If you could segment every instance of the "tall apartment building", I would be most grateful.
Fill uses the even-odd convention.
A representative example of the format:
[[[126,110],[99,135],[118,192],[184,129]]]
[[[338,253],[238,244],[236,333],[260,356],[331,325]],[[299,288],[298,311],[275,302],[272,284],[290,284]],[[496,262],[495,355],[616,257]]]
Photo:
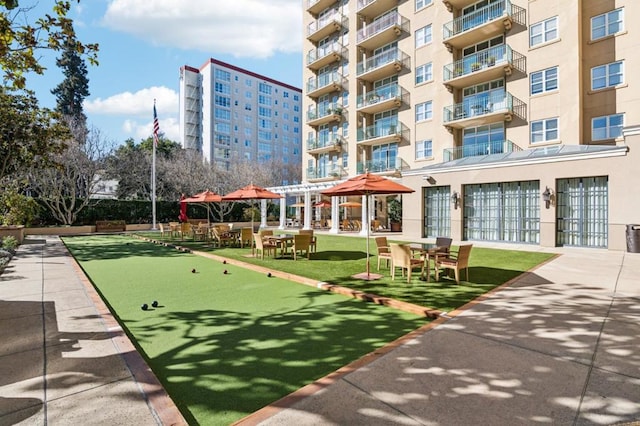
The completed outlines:
[[[304,0],[304,125],[305,149],[303,160],[304,188],[281,188],[282,192],[318,200],[321,189],[366,170],[396,178],[417,192],[403,196],[403,234],[420,238],[444,235],[460,240],[625,249],[626,225],[640,222],[640,187],[637,183],[640,142],[640,87],[633,71],[640,67],[640,33],[632,24],[640,15],[640,1],[624,0]],[[377,197],[369,217],[361,217],[365,227],[372,218],[386,220],[385,197]],[[338,211],[334,207],[332,232],[337,232]]]
[[[252,162],[261,163],[276,159],[285,164],[299,165],[302,161],[302,93],[300,89],[272,79],[212,58],[202,65],[199,69],[188,66],[180,67],[180,107],[179,111],[182,148],[197,150],[209,164],[218,164],[227,167],[234,161],[245,159]]]

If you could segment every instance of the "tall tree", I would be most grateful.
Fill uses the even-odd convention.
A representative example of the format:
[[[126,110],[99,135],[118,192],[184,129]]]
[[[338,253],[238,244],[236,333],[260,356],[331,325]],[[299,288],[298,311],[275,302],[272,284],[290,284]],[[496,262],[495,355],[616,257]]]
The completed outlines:
[[[49,156],[63,150],[66,145],[62,142],[69,137],[69,129],[65,124],[59,121],[59,114],[51,110],[40,108],[36,99],[31,93],[22,91],[13,91],[0,87],[0,187],[4,186],[2,180],[14,174],[27,169],[34,163],[44,166],[49,159]]]
[[[98,44],[84,44],[78,41],[73,26],[73,21],[67,16],[71,6],[71,1],[56,0],[52,8],[53,13],[37,19],[34,24],[29,21],[29,13],[32,8],[19,8],[17,0],[0,0],[0,65],[2,69],[5,86],[16,88],[24,88],[26,84],[25,73],[32,72],[39,74],[44,74],[45,68],[39,61],[39,50],[48,50],[59,51],[64,49],[64,44],[69,41],[75,41],[75,48],[79,55],[86,55],[91,64],[97,64]]]
[[[89,81],[87,77],[87,68],[84,59],[78,54],[78,41],[72,38],[68,38],[64,44],[64,49],[61,56],[56,61],[57,66],[62,70],[65,79],[55,88],[51,92],[56,98],[56,110],[69,119],[73,125],[81,129],[86,128],[86,117],[83,111],[83,102],[86,97],[90,95],[89,88]]]

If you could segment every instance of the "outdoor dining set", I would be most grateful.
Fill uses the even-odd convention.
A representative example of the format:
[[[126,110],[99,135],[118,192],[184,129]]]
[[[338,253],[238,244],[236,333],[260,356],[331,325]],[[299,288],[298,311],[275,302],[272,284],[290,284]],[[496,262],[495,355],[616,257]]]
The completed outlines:
[[[461,245],[456,254],[450,251],[452,239],[447,237],[437,237],[435,243],[410,243],[404,244],[388,242],[385,236],[376,237],[376,244],[378,252],[378,271],[383,261],[391,270],[391,276],[394,281],[398,267],[403,277],[406,271],[407,282],[411,282],[412,273],[413,269],[420,269],[420,279],[429,281],[432,263],[436,281],[439,281],[441,272],[453,271],[456,283],[460,284],[460,271],[465,271],[467,281],[469,277],[468,267],[472,244]]]

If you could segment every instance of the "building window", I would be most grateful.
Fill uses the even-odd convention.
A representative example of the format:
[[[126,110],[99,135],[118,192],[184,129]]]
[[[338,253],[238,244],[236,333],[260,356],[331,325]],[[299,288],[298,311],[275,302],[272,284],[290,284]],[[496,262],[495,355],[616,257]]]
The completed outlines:
[[[622,7],[620,8],[591,18],[591,39],[595,40],[624,31],[623,30],[623,18],[624,16]]]
[[[591,82],[592,90],[595,90],[618,85],[623,83],[623,61],[619,61],[595,67],[591,69]]]
[[[558,89],[558,67],[554,67],[531,73],[530,80],[530,85],[531,95],[542,93]]]
[[[227,71],[220,69],[215,69],[215,79],[218,80],[230,82],[231,74]]]
[[[553,17],[541,22],[531,25],[530,30],[530,47],[534,47],[534,46],[554,40],[558,38],[558,17]]]
[[[432,0],[415,0],[415,10],[417,11],[431,4],[432,2]]]
[[[415,47],[417,48],[427,44],[431,43],[432,39],[432,31],[431,24],[426,26],[419,29],[415,33]]]
[[[417,67],[416,70],[416,78],[415,82],[418,84],[429,81],[433,81],[432,63],[428,63]]]
[[[558,118],[550,118],[552,119],[547,119],[535,121],[531,121],[531,135],[530,139],[532,144],[537,143],[551,141],[559,139],[558,126]]]
[[[624,114],[615,114],[606,116],[596,117],[592,118],[592,141],[611,139],[617,138],[622,135],[622,130],[624,122]]]
[[[416,122],[427,120],[432,118],[432,101],[428,101],[420,104],[417,104],[415,108],[416,114]]]
[[[430,158],[433,156],[432,147],[432,140],[428,139],[430,140],[416,141],[416,159],[421,159]]]
[[[424,188],[424,237],[450,236],[451,193],[450,186],[439,186],[435,187],[428,187]]]

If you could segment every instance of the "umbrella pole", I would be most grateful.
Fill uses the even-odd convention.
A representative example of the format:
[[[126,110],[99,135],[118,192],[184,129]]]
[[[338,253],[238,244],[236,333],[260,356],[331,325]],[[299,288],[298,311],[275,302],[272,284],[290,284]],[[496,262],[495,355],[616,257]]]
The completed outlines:
[[[367,279],[371,278],[370,277],[370,269],[369,248],[369,226],[367,226],[366,239],[367,264],[366,266],[367,268],[366,273],[367,271]],[[365,213],[368,215],[369,196],[367,194],[366,198]],[[367,217],[369,216],[364,216]]]

